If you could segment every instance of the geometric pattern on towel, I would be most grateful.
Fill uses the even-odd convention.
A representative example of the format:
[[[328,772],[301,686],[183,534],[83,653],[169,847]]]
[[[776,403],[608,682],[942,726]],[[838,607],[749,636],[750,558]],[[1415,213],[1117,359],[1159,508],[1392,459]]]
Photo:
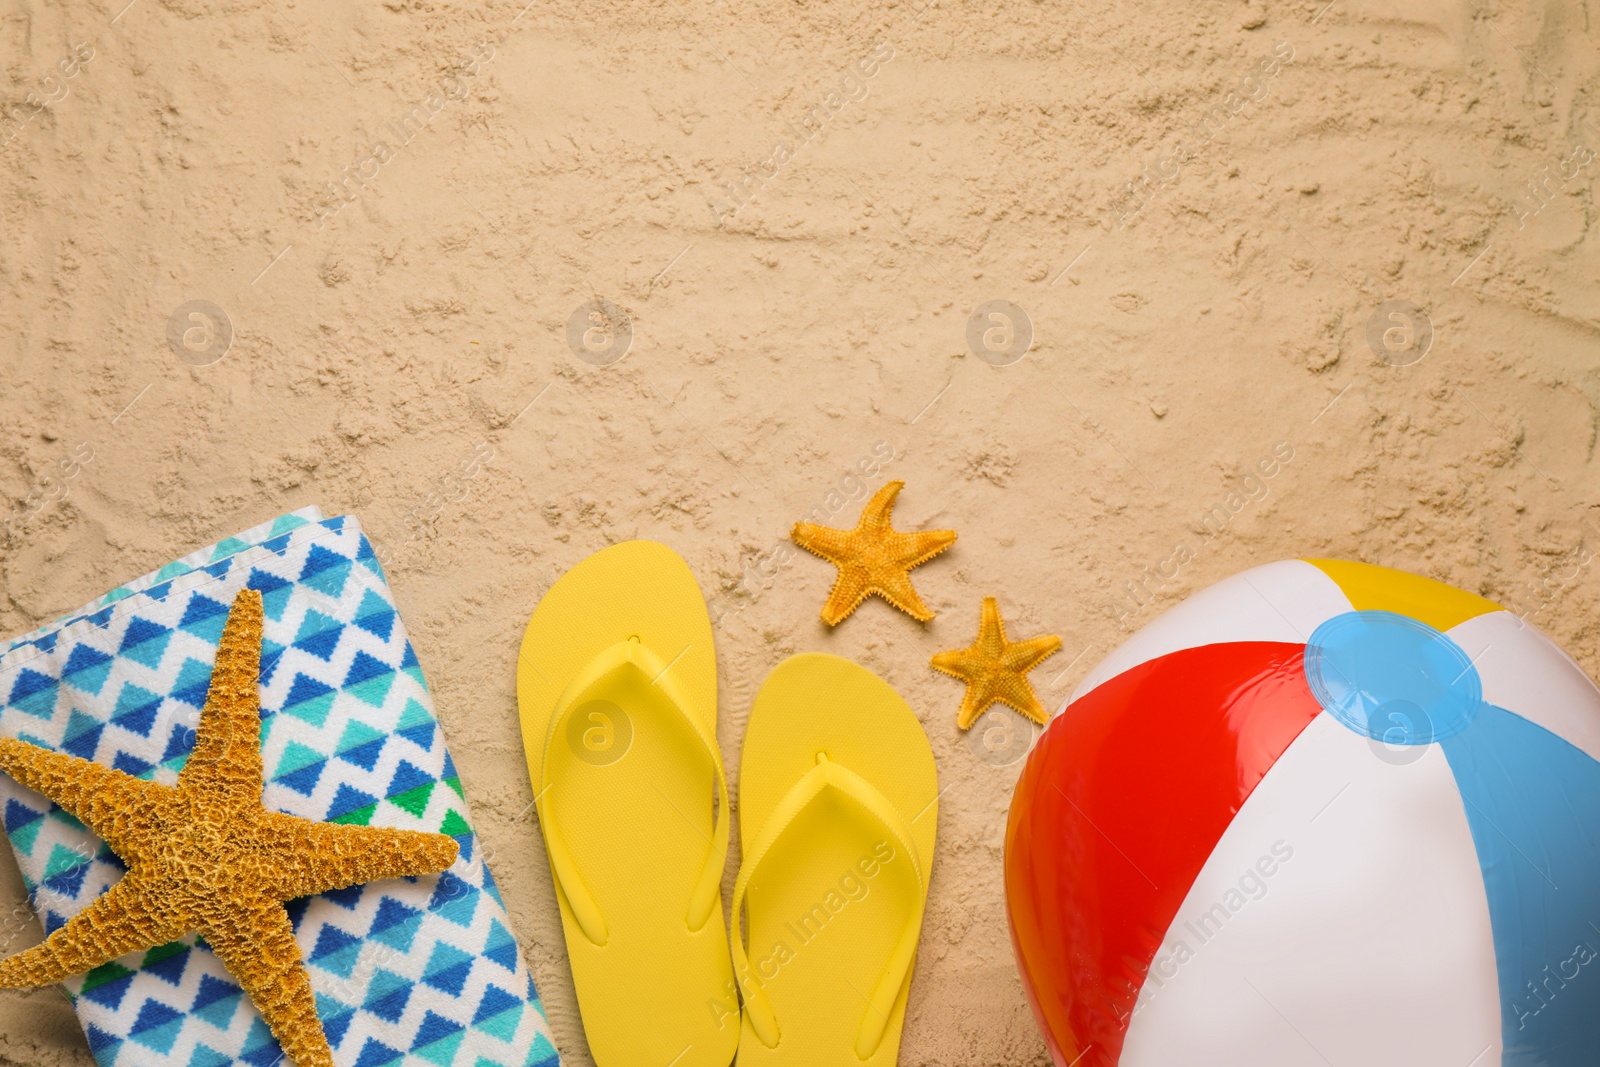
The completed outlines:
[[[265,608],[261,685],[265,807],[316,820],[442,832],[460,842],[460,857],[441,875],[381,881],[291,902],[289,910],[338,1067],[554,1067],[559,1063],[543,1009],[469,822],[461,784],[439,729],[426,684],[371,545],[352,517],[327,519],[308,508],[209,547],[114,591],[75,614],[0,647],[0,735],[77,755],[148,780],[172,783],[189,756],[223,624],[237,590],[259,589]],[[277,1042],[204,941],[193,934],[178,942],[125,957],[64,982],[100,1067],[269,1067],[283,1058]],[[0,773],[0,807],[36,913],[51,933],[117,881],[125,869],[104,844],[68,813]],[[0,937],[0,954],[15,951],[13,922]]]

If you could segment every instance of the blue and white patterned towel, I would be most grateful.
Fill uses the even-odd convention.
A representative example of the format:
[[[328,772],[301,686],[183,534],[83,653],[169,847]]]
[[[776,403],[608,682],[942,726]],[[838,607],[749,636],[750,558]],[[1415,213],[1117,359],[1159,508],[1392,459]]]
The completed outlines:
[[[510,930],[504,906],[468,822],[459,778],[439,731],[426,685],[372,548],[353,518],[325,518],[308,508],[202,550],[105,596],[73,616],[0,646],[0,734],[84,757],[146,779],[174,783],[192,745],[226,614],[239,588],[260,589],[266,612],[261,675],[266,807],[311,819],[443,832],[460,842],[459,860],[440,876],[383,881],[293,902],[289,909],[317,996],[319,1012],[339,1067],[556,1067],[558,1062],[539,997]],[[122,958],[66,983],[100,1067],[269,1067],[283,1058],[277,1042],[213,953],[192,934],[181,942]],[[103,844],[63,810],[0,774],[3,821],[39,918],[53,932],[118,879],[125,869]],[[0,953],[16,952],[15,921],[0,923]]]

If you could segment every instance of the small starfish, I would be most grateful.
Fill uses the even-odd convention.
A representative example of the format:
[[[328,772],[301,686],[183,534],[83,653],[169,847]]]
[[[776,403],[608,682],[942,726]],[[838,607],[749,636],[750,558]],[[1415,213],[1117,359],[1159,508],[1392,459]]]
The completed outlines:
[[[0,767],[23,785],[52,799],[101,837],[129,868],[124,877],[40,945],[0,962],[0,988],[28,988],[52,984],[132,952],[167,944],[197,930],[249,996],[295,1067],[333,1067],[332,1052],[318,1018],[313,991],[284,901],[385,878],[439,873],[454,861],[459,845],[443,834],[317,822],[269,810],[262,805],[263,765],[260,747],[259,676],[263,607],[259,591],[240,590],[226,622],[192,753],[174,786],[141,780],[120,771],[11,739],[0,739]]]
[[[964,649],[936,653],[930,661],[934,669],[966,682],[967,687],[958,716],[958,725],[963,730],[970,728],[984,711],[996,702],[1006,704],[1040,724],[1048,722],[1048,716],[1026,676],[1027,672],[1061,648],[1060,637],[1047,635],[1016,642],[1008,641],[995,597],[986,597],[982,605],[978,636],[972,645]]]
[[[958,537],[952,530],[934,530],[906,533],[893,530],[890,517],[893,504],[904,483],[898,479],[885,485],[868,501],[854,530],[839,530],[803,522],[794,524],[791,537],[798,545],[838,567],[838,576],[820,617],[832,627],[850,615],[868,595],[877,594],[918,621],[928,621],[934,617],[911,584],[908,571],[947,549]]]

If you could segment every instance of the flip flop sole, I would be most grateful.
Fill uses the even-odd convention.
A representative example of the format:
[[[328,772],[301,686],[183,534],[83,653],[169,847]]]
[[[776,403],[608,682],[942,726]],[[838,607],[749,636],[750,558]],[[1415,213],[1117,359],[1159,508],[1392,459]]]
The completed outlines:
[[[932,751],[919,720],[897,693],[873,673],[841,657],[807,652],[780,663],[763,684],[750,713],[741,761],[739,810],[741,838],[748,850],[791,788],[818,764],[818,754],[858,775],[882,794],[909,828],[916,863],[854,801],[827,790],[802,809],[752,875],[746,899],[751,977],[767,998],[782,1034],[776,1048],[765,1047],[746,1019],[739,1049],[740,1066],[824,1067],[895,1064],[909,981],[895,1000],[881,1045],[864,1061],[854,1051],[858,1027],[912,911],[926,894],[936,832],[938,787]]]
[[[573,567],[543,596],[526,629],[518,661],[518,694],[524,744],[535,795],[547,788],[543,801],[608,928],[603,946],[584,935],[564,893],[557,893],[580,1012],[592,1056],[599,1067],[673,1063],[675,1067],[727,1067],[736,1046],[739,1020],[722,906],[695,932],[686,923],[686,908],[712,839],[715,778],[706,754],[654,685],[620,674],[602,685],[568,716],[560,738],[547,736],[556,705],[570,680],[599,653],[633,638],[657,654],[689,694],[707,736],[716,737],[717,681],[711,626],[703,598],[688,566],[669,548],[652,542],[632,541],[606,548]]]

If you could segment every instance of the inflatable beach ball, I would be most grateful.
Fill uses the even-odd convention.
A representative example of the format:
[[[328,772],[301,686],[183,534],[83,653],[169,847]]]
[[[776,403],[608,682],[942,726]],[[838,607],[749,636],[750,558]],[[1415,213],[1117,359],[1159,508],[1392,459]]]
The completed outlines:
[[[1297,559],[1250,570],[1199,593],[1140,630],[1088,675],[1030,752],[1011,807],[1005,850],[1006,895],[1014,949],[1033,1010],[1059,1067],[1595,1067],[1600,1049],[1600,691],[1567,655],[1518,616],[1465,591],[1397,571],[1351,562]]]

